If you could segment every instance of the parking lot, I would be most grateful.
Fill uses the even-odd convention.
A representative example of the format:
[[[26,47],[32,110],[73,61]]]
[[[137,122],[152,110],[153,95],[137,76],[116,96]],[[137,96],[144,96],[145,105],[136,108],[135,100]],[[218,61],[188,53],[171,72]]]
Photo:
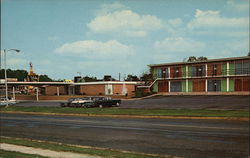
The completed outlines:
[[[156,96],[154,97],[145,99],[123,100],[122,101],[121,108],[140,108],[161,109],[210,109],[221,110],[225,109],[230,110],[230,109],[235,110],[248,110],[249,108],[249,96]],[[17,106],[48,106],[59,107],[61,101],[22,101],[19,103],[15,105]]]

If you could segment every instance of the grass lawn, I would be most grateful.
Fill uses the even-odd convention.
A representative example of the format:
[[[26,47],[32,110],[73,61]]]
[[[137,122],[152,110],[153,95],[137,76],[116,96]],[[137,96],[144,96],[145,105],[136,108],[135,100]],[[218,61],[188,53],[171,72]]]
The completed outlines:
[[[77,153],[85,154],[94,155],[100,156],[106,158],[152,158],[166,158],[166,156],[154,155],[146,155],[138,153],[131,153],[119,151],[118,150],[104,149],[92,148],[82,147],[66,144],[59,143],[53,142],[38,141],[34,140],[25,139],[15,138],[5,137],[1,137],[1,143],[5,143],[19,145],[25,146],[38,148],[47,149],[55,151],[61,151]],[[3,153],[3,154],[8,155],[8,153],[4,153],[5,151]]]
[[[237,110],[204,110],[182,109],[132,109],[110,108],[76,108],[64,107],[66,108],[58,107],[25,107],[11,106],[7,108],[3,107],[0,108],[0,112],[6,112],[4,111],[11,112],[9,111],[20,112],[37,112],[50,113],[71,114],[87,114],[108,115],[132,115],[151,116],[181,116],[212,117],[249,117],[249,111]]]
[[[0,148],[0,157],[3,158],[47,158],[42,156],[32,154],[28,154],[17,152],[12,151],[8,151],[2,150]]]

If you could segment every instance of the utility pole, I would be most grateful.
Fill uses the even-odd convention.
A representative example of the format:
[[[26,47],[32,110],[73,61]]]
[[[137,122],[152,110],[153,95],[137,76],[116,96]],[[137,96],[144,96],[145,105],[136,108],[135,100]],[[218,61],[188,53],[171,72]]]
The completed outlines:
[[[0,69],[2,69],[2,51],[0,49]]]
[[[119,71],[119,82],[120,80],[120,75],[121,75]]]

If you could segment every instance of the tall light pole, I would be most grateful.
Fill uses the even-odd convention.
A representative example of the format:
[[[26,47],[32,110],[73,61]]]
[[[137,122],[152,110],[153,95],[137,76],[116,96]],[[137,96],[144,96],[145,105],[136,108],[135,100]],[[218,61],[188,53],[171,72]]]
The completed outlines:
[[[6,107],[8,107],[8,100],[9,102],[8,97],[8,91],[7,78],[6,63],[6,59],[7,61],[6,57],[7,55],[5,54],[9,51],[14,51],[18,53],[19,52],[21,51],[17,49],[10,49],[8,50],[4,49],[4,53],[5,65],[5,69],[4,67],[5,71],[4,70],[5,74],[5,84],[6,98]]]

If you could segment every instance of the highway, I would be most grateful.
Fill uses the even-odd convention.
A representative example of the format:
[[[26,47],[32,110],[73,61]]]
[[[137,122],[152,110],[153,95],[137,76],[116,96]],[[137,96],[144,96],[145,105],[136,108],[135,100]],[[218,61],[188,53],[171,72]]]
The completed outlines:
[[[101,147],[132,151],[155,154],[167,155],[191,158],[204,158],[208,157],[219,158],[247,158],[249,151],[249,122],[240,121],[214,120],[195,120],[173,119],[140,119],[118,118],[90,117],[57,116],[47,115],[35,115],[11,114],[1,113],[1,128],[0,132],[1,136],[6,136],[26,138],[30,138],[38,140],[45,140],[65,143]]]

